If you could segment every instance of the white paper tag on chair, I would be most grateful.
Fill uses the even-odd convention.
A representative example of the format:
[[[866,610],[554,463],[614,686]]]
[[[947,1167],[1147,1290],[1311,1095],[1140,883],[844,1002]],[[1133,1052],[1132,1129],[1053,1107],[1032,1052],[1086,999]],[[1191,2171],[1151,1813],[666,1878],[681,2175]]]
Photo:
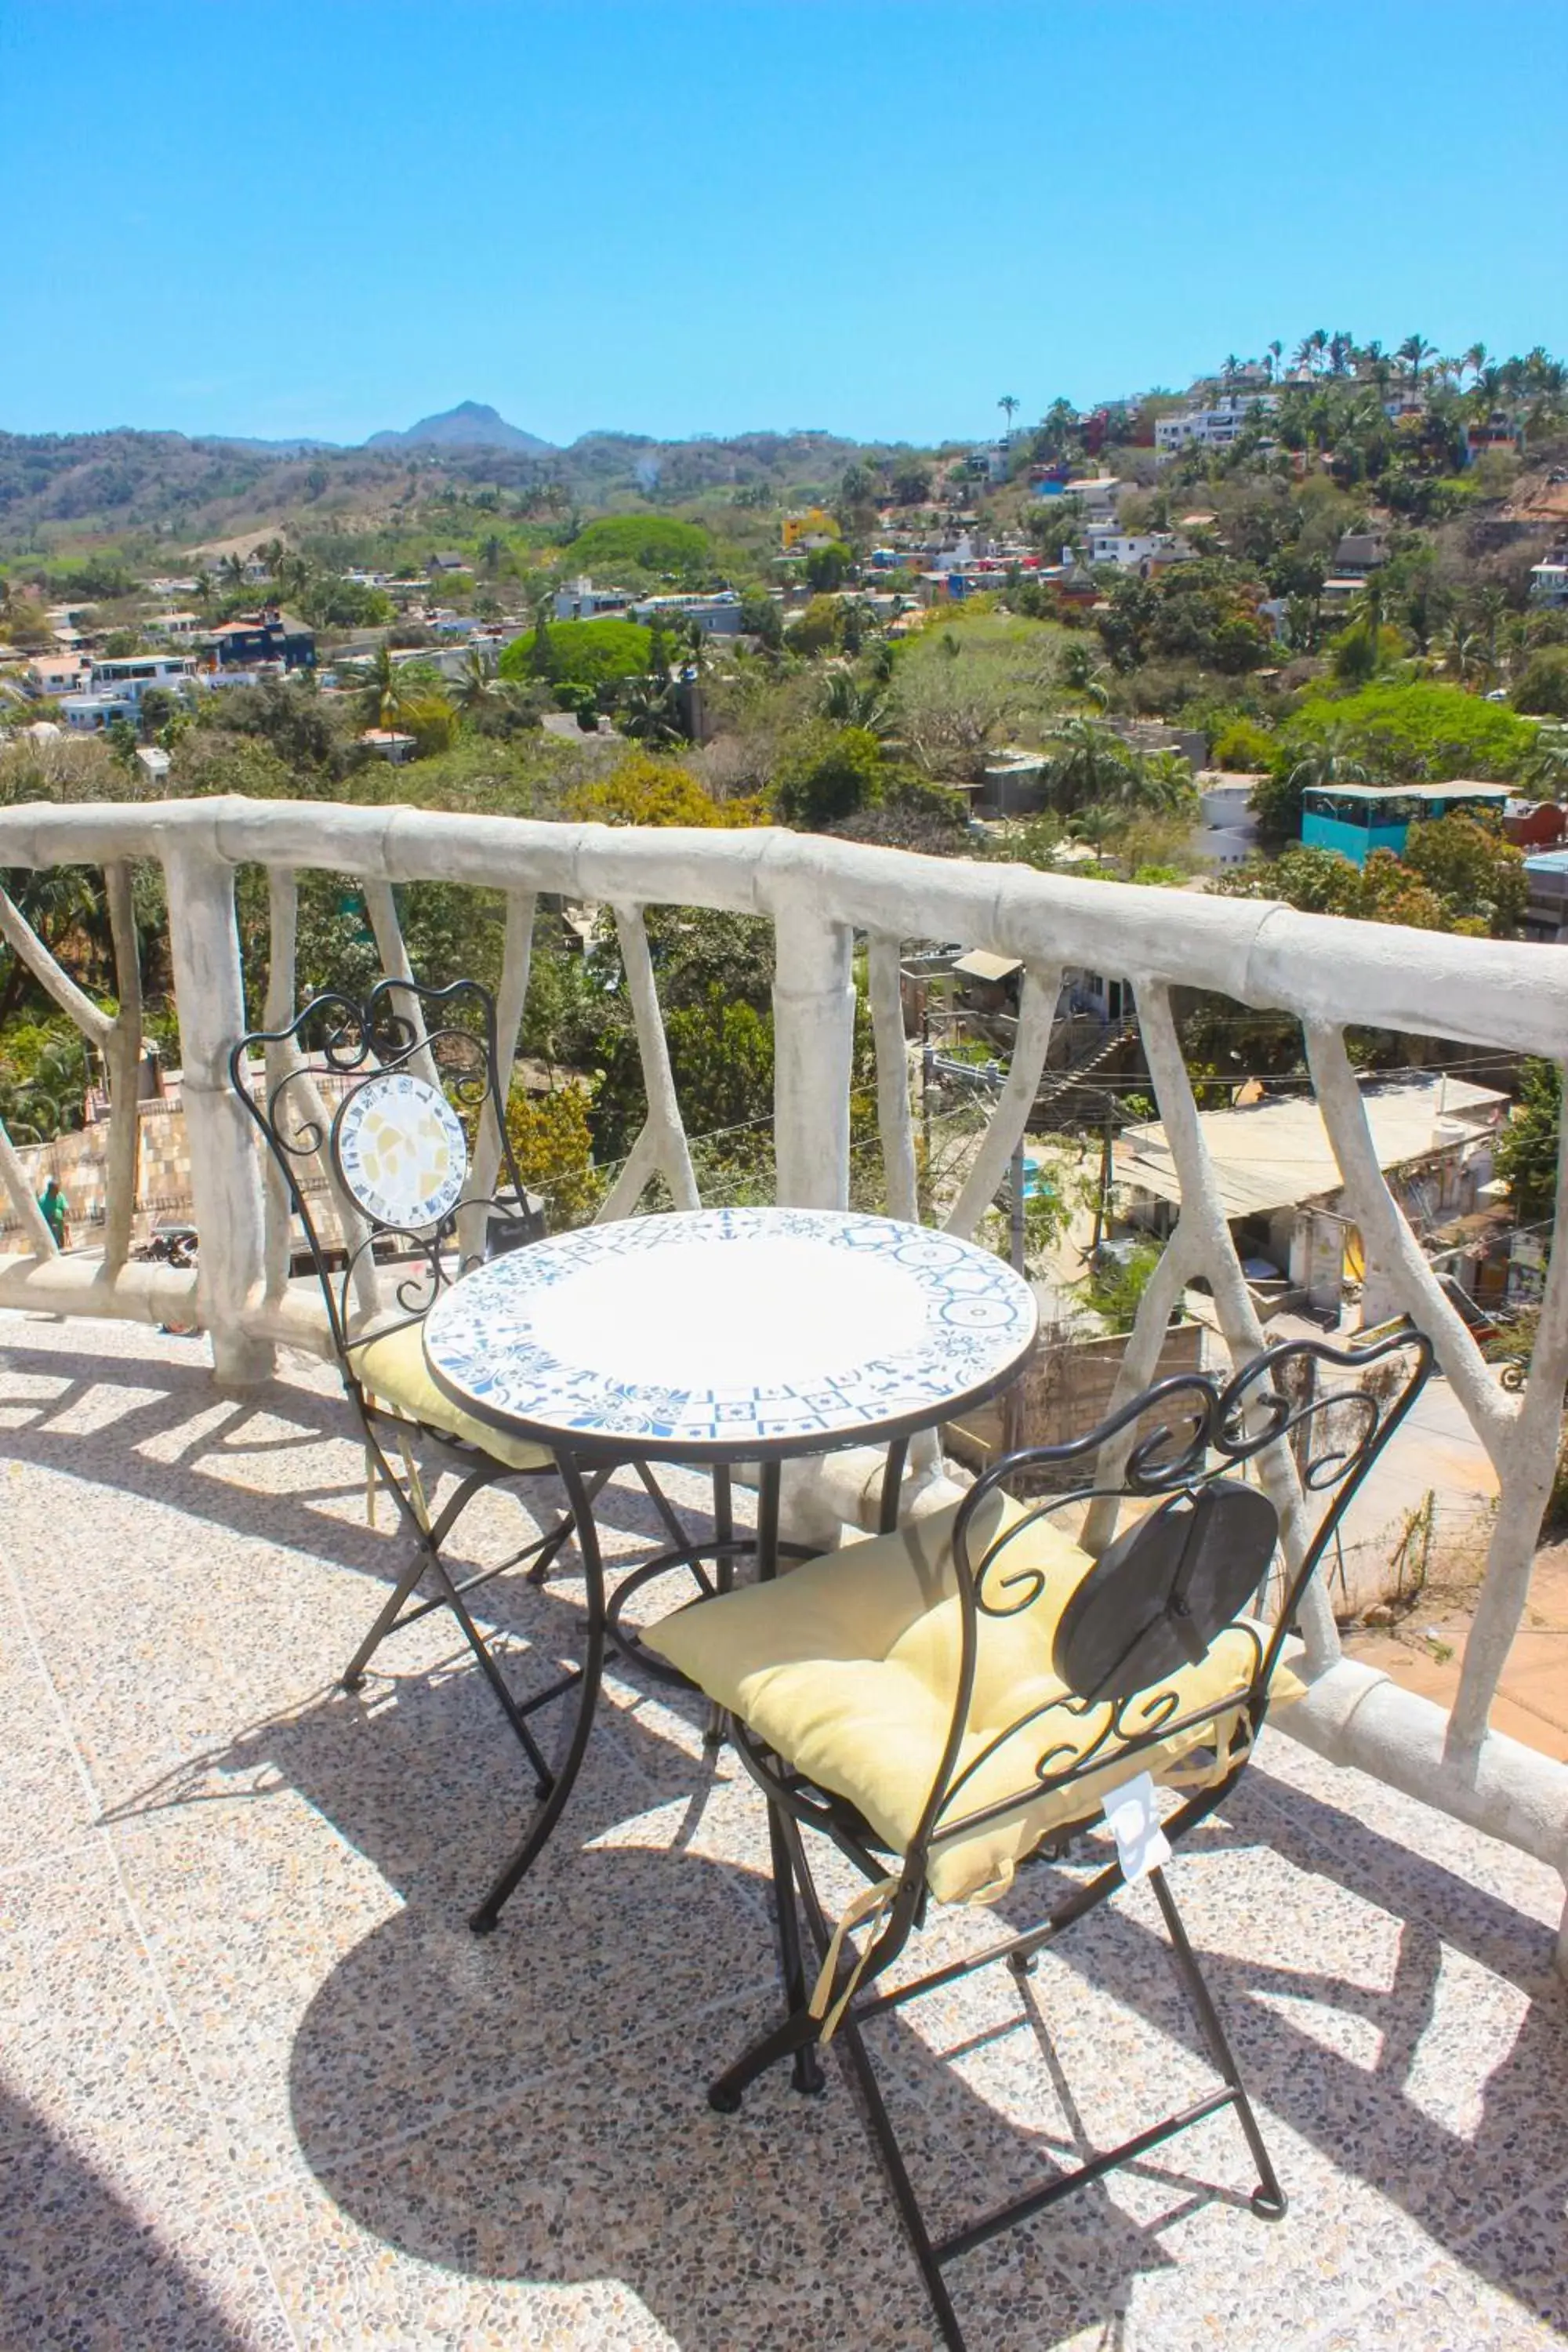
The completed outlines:
[[[1161,1827],[1156,1807],[1154,1784],[1149,1772],[1140,1773],[1106,1794],[1102,1808],[1117,1843],[1123,1878],[1131,1884],[1170,1859],[1171,1849]]]

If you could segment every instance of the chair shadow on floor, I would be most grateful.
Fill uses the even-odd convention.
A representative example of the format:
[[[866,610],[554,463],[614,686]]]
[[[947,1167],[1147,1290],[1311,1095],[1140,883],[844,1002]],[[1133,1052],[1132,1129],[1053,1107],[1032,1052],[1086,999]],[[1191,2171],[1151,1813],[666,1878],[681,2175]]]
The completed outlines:
[[[614,2277],[631,2288],[686,2352],[836,2342],[930,2343],[930,2316],[845,2072],[834,2067],[822,2101],[797,2099],[782,2073],[757,2086],[738,2118],[710,2114],[703,2089],[773,2011],[770,1944],[757,1916],[766,1860],[760,1799],[753,1865],[614,1840],[619,1785],[603,1758],[583,1808],[493,1938],[460,1958],[433,1957],[428,1914],[444,1864],[418,1857],[419,1896],[343,1958],[312,2000],[291,2051],[290,2105],[300,2147],[331,2200],[373,2235],[408,2254],[478,2277],[573,2284]],[[1026,2230],[964,2259],[952,2275],[973,2341],[1047,2346],[1090,2328],[1114,2347],[1139,2277],[1182,2268],[1184,2223],[1208,2233],[1196,2259],[1267,2313],[1295,2269],[1304,2313],[1321,2298],[1320,2232],[1337,2224],[1339,2175],[1377,2191],[1468,2268],[1550,2322],[1555,2290],[1538,2290],[1541,2219],[1519,2200],[1568,2167],[1568,2041],[1563,2000],[1543,1989],[1505,2063],[1489,2077],[1474,2134],[1447,2129],[1408,2088],[1413,2053],[1433,2018],[1445,1948],[1426,1910],[1444,1902],[1447,1874],[1415,1865],[1417,1902],[1399,1927],[1394,1980],[1373,1991],[1344,1976],[1236,1957],[1231,1939],[1205,1963],[1256,2093],[1272,2116],[1296,2210],[1280,2231],[1263,2229],[1246,2210],[1253,2173],[1228,2117],[1132,2168],[1131,2190],[1097,2186]],[[973,2007],[878,2028],[900,2130],[939,2217],[952,2226],[1105,2142],[1106,2077],[1123,2026],[1144,2053],[1157,2033],[1167,2074],[1206,2064],[1155,1927],[1125,1897],[1074,1931],[1023,1998],[999,1971]],[[386,2017],[395,2015],[421,2040],[413,2075],[435,2087],[435,2111],[392,2132],[373,2090]],[[1250,1809],[1241,1801],[1187,1842],[1194,1858],[1241,1864],[1275,1832],[1273,1794]],[[1384,2043],[1370,2071],[1289,2020],[1302,2002],[1374,2021]],[[1309,1869],[1337,1833],[1334,1809],[1289,1792]],[[1473,1943],[1516,1941],[1518,1914],[1468,1887]],[[454,2051],[512,2057],[506,2078],[451,2084]],[[656,1788],[690,1799],[700,1768],[678,1748],[654,1767]],[[1083,1994],[1121,2008],[1085,2075]],[[386,1839],[345,1788],[345,1834]],[[1142,2081],[1141,2121],[1186,2095]],[[1014,2086],[1026,2057],[1037,2070],[1027,2096]],[[1068,2027],[1058,2063],[1052,2016]]]

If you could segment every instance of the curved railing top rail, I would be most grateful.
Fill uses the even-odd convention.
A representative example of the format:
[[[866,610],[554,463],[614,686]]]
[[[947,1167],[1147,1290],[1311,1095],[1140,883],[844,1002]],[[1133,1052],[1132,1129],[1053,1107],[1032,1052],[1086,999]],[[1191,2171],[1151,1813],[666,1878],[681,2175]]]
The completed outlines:
[[[1144,981],[1215,989],[1241,1002],[1331,1024],[1359,1023],[1562,1057],[1568,1044],[1568,953],[1543,944],[1474,940],[1300,912],[1276,903],[1051,876],[1016,865],[942,859],[771,828],[725,830],[620,828],[379,807],[217,797],[179,803],[26,804],[0,812],[0,865],[37,866],[188,854],[236,864],[342,869],[381,881],[442,880],[484,887],[542,889],[614,903],[699,905],[776,918],[796,911],[896,937],[948,937],[1044,965],[1080,963]]]

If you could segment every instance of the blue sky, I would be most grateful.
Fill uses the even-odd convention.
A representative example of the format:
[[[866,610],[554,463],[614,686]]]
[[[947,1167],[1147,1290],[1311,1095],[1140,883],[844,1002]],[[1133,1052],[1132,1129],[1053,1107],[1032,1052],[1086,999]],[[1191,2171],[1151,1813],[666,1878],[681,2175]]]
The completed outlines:
[[[1568,347],[1560,121],[1568,77],[1568,5],[1521,0],[1500,18],[1442,0],[994,3],[990,0],[270,0],[258,11],[144,0],[13,0],[0,10],[0,150],[11,198],[0,298],[0,429],[29,432],[121,425],[355,440],[471,396],[556,442],[603,425],[664,435],[811,426],[914,441],[987,431],[1006,392],[1030,421],[1060,392],[1078,402],[1164,383],[1323,325],[1395,343],[1415,330],[1444,349]]]

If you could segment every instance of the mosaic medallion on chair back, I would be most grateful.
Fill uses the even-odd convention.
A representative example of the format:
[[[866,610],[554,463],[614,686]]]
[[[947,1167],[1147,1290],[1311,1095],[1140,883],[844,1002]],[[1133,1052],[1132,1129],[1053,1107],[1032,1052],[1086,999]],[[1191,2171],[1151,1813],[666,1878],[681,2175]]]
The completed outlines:
[[[458,1117],[437,1087],[405,1069],[373,1076],[348,1097],[334,1125],[333,1150],[342,1184],[357,1205],[377,1223],[420,1229],[441,1221],[458,1202],[468,1171],[467,1143]]]

